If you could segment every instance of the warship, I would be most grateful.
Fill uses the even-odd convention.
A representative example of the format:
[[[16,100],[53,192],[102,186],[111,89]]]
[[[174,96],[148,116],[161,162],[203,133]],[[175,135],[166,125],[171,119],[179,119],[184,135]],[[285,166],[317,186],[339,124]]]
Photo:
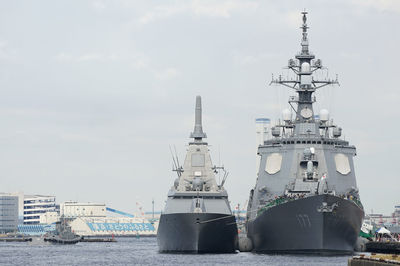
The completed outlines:
[[[302,12],[302,27],[301,52],[288,61],[288,69],[294,72],[293,78],[273,77],[270,85],[275,84],[283,85],[294,90],[298,95],[289,97],[288,103],[292,110],[286,109],[282,112],[283,119],[271,128],[271,138],[266,140],[258,147],[259,163],[258,175],[255,187],[250,192],[246,221],[247,236],[251,243],[255,252],[276,253],[335,254],[345,254],[353,252],[359,234],[364,212],[357,187],[353,159],[356,154],[356,148],[341,137],[343,130],[332,122],[326,109],[321,109],[318,115],[314,113],[313,104],[316,100],[314,94],[316,90],[328,85],[338,84],[338,79],[317,80],[316,71],[323,71],[322,62],[309,51],[307,12]]]
[[[227,192],[224,188],[224,184],[228,175],[225,169],[222,167],[213,166],[209,151],[209,147],[207,143],[202,140],[207,137],[202,128],[202,117],[201,96],[196,96],[195,119],[195,125],[193,133],[189,136],[194,139],[189,143],[185,160],[183,166],[180,166],[178,158],[174,159],[174,170],[178,176],[168,193],[168,197],[166,203],[165,208],[160,217],[159,225],[157,233],[157,239],[160,252],[195,253],[228,253],[235,252],[237,245],[237,228],[235,218],[231,211]],[[215,175],[220,171],[224,174],[221,183],[217,184]]]

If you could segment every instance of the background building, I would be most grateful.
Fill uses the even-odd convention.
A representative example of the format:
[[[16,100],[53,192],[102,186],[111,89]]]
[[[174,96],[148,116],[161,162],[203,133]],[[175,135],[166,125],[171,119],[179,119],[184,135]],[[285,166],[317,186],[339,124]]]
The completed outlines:
[[[55,223],[59,220],[60,214],[59,216],[59,212],[55,211],[49,211],[43,214],[40,214],[40,224],[51,224]]]
[[[256,132],[257,142],[256,140],[257,147],[258,149],[258,146],[263,144],[265,140],[269,139],[271,137],[270,130],[271,126],[271,122],[269,118],[257,118],[256,120],[255,118],[256,128]]]
[[[104,204],[100,203],[84,203],[69,201],[60,204],[60,216],[69,219],[71,228],[76,234],[83,236],[133,236],[142,235],[148,236],[155,235],[157,231],[158,222],[151,221],[143,216],[141,217],[137,217],[132,214],[128,213],[108,207]]]
[[[263,145],[265,140],[267,140],[272,137],[270,131],[271,127],[271,122],[269,118],[257,118],[255,119],[256,127],[256,153],[258,150],[259,145]],[[258,175],[260,165],[260,161],[261,157],[258,155],[256,155],[256,174]]]
[[[24,224],[40,224],[40,215],[49,212],[59,212],[59,208],[56,204],[54,196],[32,195],[24,195]]]
[[[97,203],[81,203],[75,202],[69,201],[71,202],[65,202],[60,204],[60,215],[66,217],[66,218],[85,217],[106,217],[106,206],[105,204]]]
[[[19,197],[6,194],[0,194],[0,232],[2,233],[13,232],[17,230],[18,220],[18,198]]]

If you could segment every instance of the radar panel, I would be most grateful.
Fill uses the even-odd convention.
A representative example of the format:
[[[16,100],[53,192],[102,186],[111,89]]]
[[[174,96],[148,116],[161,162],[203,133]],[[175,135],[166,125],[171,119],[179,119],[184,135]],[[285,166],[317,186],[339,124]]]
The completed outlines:
[[[334,158],[337,172],[341,173],[342,175],[346,175],[350,173],[351,171],[348,157],[345,154],[341,153],[337,153]]]
[[[266,164],[265,171],[269,174],[274,174],[280,171],[282,162],[282,155],[278,153],[273,153],[269,155],[266,160]]]

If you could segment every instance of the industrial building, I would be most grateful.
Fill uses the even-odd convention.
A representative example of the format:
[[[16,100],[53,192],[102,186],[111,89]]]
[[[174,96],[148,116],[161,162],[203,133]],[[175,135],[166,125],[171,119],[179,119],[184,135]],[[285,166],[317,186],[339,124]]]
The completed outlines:
[[[79,217],[70,222],[71,229],[77,234],[81,236],[112,236],[110,235],[119,236],[155,236],[157,232],[158,221],[156,224],[152,223],[147,219],[142,218],[118,217],[91,218],[89,217]]]
[[[70,223],[71,229],[77,234],[83,236],[112,236],[110,235],[119,236],[148,236],[156,234],[156,225],[143,217],[139,218],[131,214],[107,207],[105,204],[97,203],[64,202],[60,204],[60,215],[66,218],[72,219]],[[107,215],[108,213],[117,217]]]
[[[66,218],[85,217],[106,217],[106,205],[101,203],[80,203],[72,201],[66,201],[68,202],[61,203],[60,206],[60,215]]]
[[[41,235],[54,230],[56,222],[60,220],[61,216],[68,220],[72,230],[77,234],[83,236],[152,236],[156,235],[158,223],[157,219],[150,220],[144,217],[136,217],[135,215],[127,213],[107,207],[104,203],[86,203],[71,201],[64,202],[59,205],[56,205],[54,196],[32,195],[24,195],[24,224],[18,226],[18,232],[28,235]]]

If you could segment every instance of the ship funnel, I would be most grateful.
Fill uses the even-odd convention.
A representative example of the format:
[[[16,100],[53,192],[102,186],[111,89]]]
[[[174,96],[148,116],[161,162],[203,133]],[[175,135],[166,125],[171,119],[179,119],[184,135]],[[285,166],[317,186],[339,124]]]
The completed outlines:
[[[202,139],[207,137],[202,128],[202,111],[201,100],[201,96],[197,96],[196,98],[195,117],[195,124],[193,133],[191,133],[190,137],[195,139],[196,140],[201,141]]]

